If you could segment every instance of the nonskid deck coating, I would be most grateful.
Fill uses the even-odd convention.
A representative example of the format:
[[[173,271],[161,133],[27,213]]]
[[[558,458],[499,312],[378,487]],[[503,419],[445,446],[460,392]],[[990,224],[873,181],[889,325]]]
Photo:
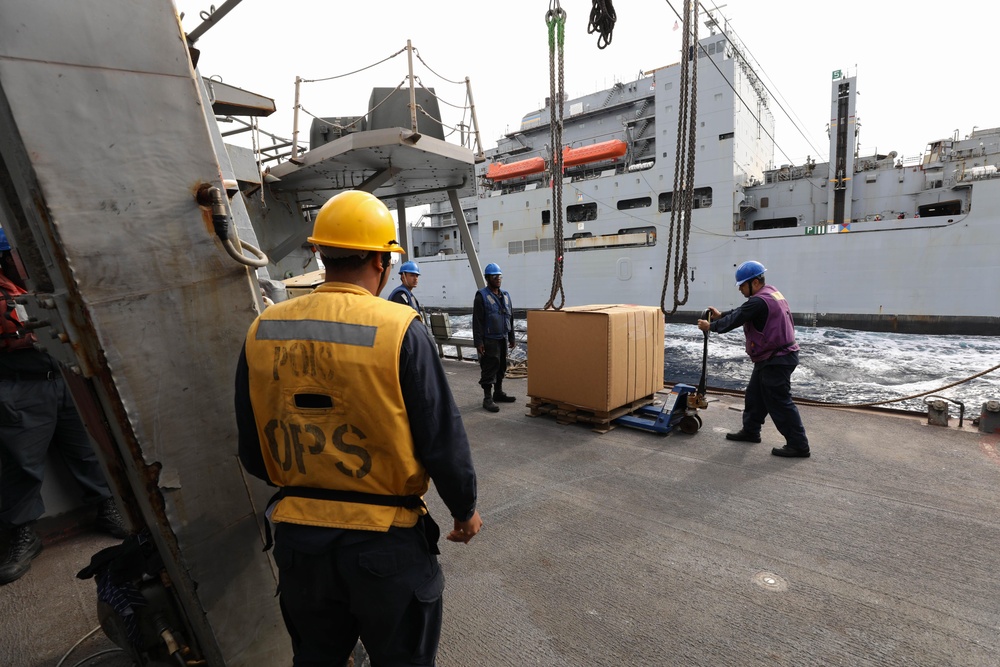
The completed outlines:
[[[439,667],[687,665],[1000,665],[997,489],[1000,485],[1000,436],[926,425],[922,419],[818,408],[801,408],[814,453],[810,459],[779,459],[768,452],[782,441],[769,422],[760,445],[727,442],[722,435],[740,424],[739,399],[722,398],[701,413],[705,426],[695,435],[660,436],[618,427],[602,436],[581,425],[559,425],[551,417],[527,417],[526,381],[508,380],[504,389],[520,399],[494,415],[481,409],[477,364],[448,361],[446,367],[472,443],[484,530],[468,547],[443,541],[441,559],[447,578]],[[92,553],[111,543],[104,537],[86,535],[46,547],[25,578],[0,589],[0,665],[50,667],[96,623],[92,583],[71,578]],[[72,653],[67,665],[112,644],[99,635]],[[446,527],[448,514],[432,489],[427,498],[437,521]],[[108,667],[130,664],[114,654],[86,663]]]

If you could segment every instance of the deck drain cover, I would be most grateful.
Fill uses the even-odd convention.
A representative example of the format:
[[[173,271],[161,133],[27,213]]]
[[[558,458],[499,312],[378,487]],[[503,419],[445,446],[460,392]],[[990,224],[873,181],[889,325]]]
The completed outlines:
[[[752,579],[755,584],[767,590],[776,591],[783,591],[787,590],[787,582],[782,577],[770,572],[763,571],[754,575]]]

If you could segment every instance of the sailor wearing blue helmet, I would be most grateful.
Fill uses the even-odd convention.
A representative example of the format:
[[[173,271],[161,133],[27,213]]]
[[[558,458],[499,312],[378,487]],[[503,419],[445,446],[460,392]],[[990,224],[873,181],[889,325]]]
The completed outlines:
[[[512,302],[508,292],[501,289],[502,271],[496,263],[489,263],[484,270],[486,286],[477,292],[474,299],[473,318],[473,337],[479,357],[481,372],[480,384],[484,391],[483,408],[491,412],[499,412],[498,402],[515,402],[515,397],[505,394],[502,385],[507,367],[507,350],[515,346]]]
[[[759,261],[745,261],[738,266],[735,273],[736,286],[747,300],[739,307],[724,313],[711,306],[708,310],[713,320],[698,320],[697,327],[706,332],[725,333],[743,325],[746,342],[746,352],[755,365],[745,392],[745,405],[742,428],[737,432],[725,435],[730,440],[757,443],[761,442],[761,428],[768,414],[787,443],[783,447],[771,449],[773,455],[785,457],[810,457],[809,443],[797,408],[791,399],[790,378],[798,363],[798,346],[795,340],[794,325],[790,309],[784,297],[774,286],[765,284],[764,274],[767,270]]]
[[[412,292],[417,286],[419,280],[420,272],[419,266],[414,261],[407,261],[402,264],[400,268],[399,273],[401,284],[394,289],[388,297],[388,300],[410,306],[420,315],[421,321],[423,318],[423,312],[417,299]]]

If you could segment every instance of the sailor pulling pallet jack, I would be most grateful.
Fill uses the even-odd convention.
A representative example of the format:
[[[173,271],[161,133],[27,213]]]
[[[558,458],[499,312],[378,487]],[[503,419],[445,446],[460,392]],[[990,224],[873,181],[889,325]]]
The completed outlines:
[[[737,267],[735,275],[737,287],[746,300],[740,307],[723,313],[714,307],[707,308],[711,319],[699,319],[696,325],[704,332],[726,333],[742,325],[746,341],[746,351],[754,366],[745,394],[745,404],[740,431],[725,435],[728,440],[755,443],[761,443],[761,429],[768,414],[786,441],[785,446],[772,448],[772,455],[784,457],[810,457],[810,449],[804,427],[798,410],[791,398],[790,377],[798,363],[798,347],[796,343],[792,316],[787,301],[774,286],[765,284],[763,264],[755,261],[745,261]]]

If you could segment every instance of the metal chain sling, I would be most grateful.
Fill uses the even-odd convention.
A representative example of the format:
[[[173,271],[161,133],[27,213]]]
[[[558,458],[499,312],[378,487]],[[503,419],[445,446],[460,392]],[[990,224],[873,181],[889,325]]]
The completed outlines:
[[[550,179],[552,194],[554,257],[554,270],[550,296],[544,307],[546,309],[560,310],[566,301],[562,281],[564,266],[564,247],[563,218],[564,212],[562,200],[563,186],[563,160],[562,145],[564,82],[564,40],[566,13],[562,9],[558,0],[553,0],[545,17],[548,31],[550,87]],[[558,294],[559,306],[553,305]]]
[[[671,202],[671,216],[664,279],[661,295],[661,309],[667,316],[675,313],[678,307],[687,303],[688,295],[688,245],[690,234],[694,186],[696,146],[698,35],[697,8],[692,9],[691,0],[684,0],[684,31],[682,41],[682,57],[679,89],[677,143],[674,184]],[[674,283],[673,306],[668,312],[665,305],[667,289],[672,277]],[[680,296],[682,283],[684,295]]]

